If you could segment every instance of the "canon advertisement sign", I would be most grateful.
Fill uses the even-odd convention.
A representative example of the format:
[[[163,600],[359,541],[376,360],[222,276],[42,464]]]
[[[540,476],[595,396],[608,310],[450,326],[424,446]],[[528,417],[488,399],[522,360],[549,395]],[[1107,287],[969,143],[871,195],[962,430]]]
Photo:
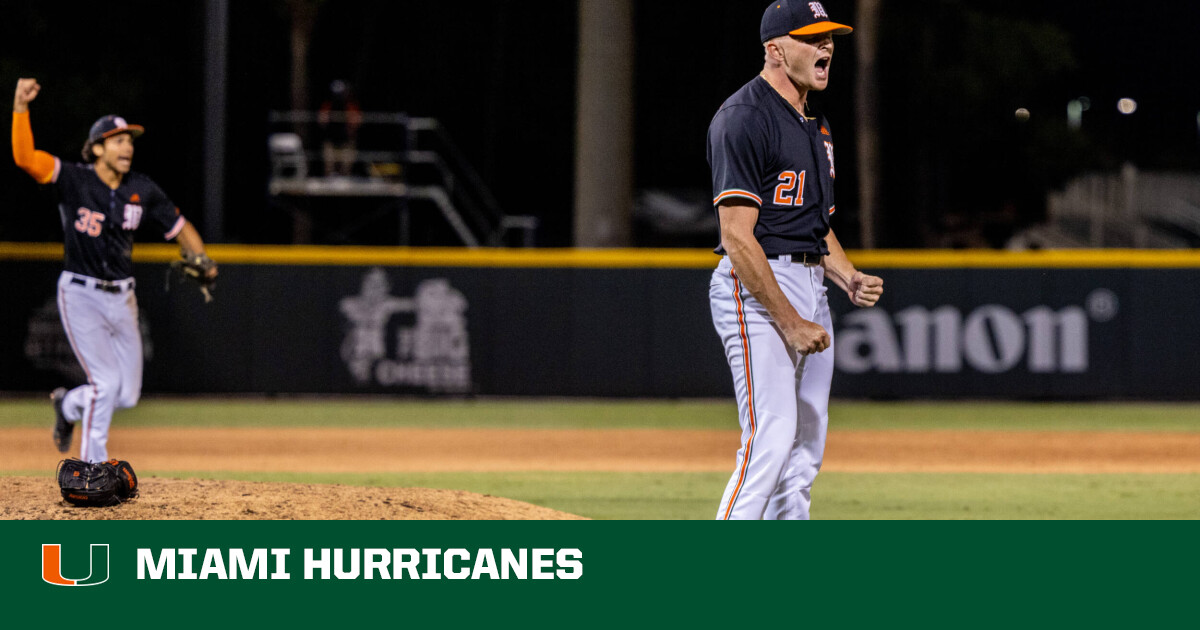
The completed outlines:
[[[203,306],[161,289],[165,264],[139,266],[139,309],[153,326],[153,361],[145,376],[147,393],[280,393],[529,396],[733,398],[732,381],[707,302],[711,269],[335,266],[306,268],[306,291],[287,290],[296,270],[288,265],[224,265],[219,300]],[[830,394],[847,399],[1146,400],[1200,400],[1195,357],[1200,357],[1200,290],[1200,258],[1193,268],[882,268],[886,291],[876,308],[858,309],[830,284],[836,370]],[[64,382],[84,380],[58,318],[52,293],[61,267],[57,261],[0,262],[0,271],[17,283],[0,313],[0,326],[15,333],[0,337],[0,389],[21,392],[47,392]]]
[[[836,324],[836,365],[840,371],[853,374],[880,373],[926,374],[930,373],[953,374],[969,370],[987,374],[999,374],[1021,369],[1034,374],[1080,374],[1088,372],[1092,361],[1090,349],[1092,327],[1113,321],[1119,309],[1119,300],[1113,291],[1102,287],[1092,291],[1082,304],[1056,308],[1040,305],[1019,312],[1005,305],[987,304],[968,310],[955,305],[910,306],[893,313],[880,308],[851,311],[842,316]]]

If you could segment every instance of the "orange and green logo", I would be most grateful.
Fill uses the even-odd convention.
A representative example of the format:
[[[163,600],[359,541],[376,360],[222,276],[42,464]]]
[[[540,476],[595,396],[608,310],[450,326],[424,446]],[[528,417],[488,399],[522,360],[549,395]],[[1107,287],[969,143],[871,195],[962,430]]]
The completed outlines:
[[[77,578],[66,578],[62,576],[61,561],[61,544],[42,544],[42,577],[45,582],[55,585],[64,586],[89,586],[101,584],[107,581],[109,577],[109,544],[90,544],[90,566],[89,575],[81,579]]]

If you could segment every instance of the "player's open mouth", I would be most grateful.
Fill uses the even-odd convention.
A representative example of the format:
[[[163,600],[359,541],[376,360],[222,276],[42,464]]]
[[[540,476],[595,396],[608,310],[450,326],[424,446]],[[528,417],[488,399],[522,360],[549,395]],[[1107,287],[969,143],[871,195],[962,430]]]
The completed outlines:
[[[825,58],[818,59],[815,65],[816,72],[818,77],[824,78],[828,76],[829,66],[832,59],[828,57],[823,57]]]

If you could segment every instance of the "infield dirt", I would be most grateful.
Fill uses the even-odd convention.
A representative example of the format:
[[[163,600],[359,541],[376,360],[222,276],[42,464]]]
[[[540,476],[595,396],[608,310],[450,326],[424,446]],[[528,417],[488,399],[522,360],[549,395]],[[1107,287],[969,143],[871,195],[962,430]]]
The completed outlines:
[[[461,491],[414,488],[385,488],[189,479],[144,478],[139,480],[141,490],[139,498],[117,506],[106,508],[76,508],[58,499],[59,491],[56,481],[49,477],[10,477],[5,481],[13,491],[0,500],[0,518],[14,520],[305,520],[329,519],[350,520],[562,520],[583,518],[515,500]]]
[[[110,454],[130,461],[145,476],[159,471],[268,472],[429,472],[546,471],[721,472],[732,470],[739,437],[736,431],[686,430],[562,430],[362,428],[127,428],[115,431],[109,445]],[[16,428],[0,430],[0,456],[8,470],[47,470],[46,476],[8,478],[11,491],[0,496],[0,519],[110,518],[129,519],[534,519],[579,517],[521,502],[461,491],[145,478],[143,497],[117,508],[94,510],[74,509],[59,501],[53,471],[60,455],[53,450],[47,429]],[[1200,473],[1200,433],[935,431],[831,431],[823,470],[843,472],[1135,473]]]

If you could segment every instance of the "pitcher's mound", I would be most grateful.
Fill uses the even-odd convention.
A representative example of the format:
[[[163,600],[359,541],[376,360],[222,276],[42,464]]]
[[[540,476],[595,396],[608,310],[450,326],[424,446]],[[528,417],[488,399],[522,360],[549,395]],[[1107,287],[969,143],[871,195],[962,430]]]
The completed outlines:
[[[9,490],[0,496],[0,519],[19,520],[403,520],[576,520],[582,517],[510,499],[462,491],[419,488],[390,488],[191,479],[185,480],[150,477],[140,479],[141,495],[132,501],[111,508],[76,508],[62,501],[55,478],[9,477],[2,480]]]

